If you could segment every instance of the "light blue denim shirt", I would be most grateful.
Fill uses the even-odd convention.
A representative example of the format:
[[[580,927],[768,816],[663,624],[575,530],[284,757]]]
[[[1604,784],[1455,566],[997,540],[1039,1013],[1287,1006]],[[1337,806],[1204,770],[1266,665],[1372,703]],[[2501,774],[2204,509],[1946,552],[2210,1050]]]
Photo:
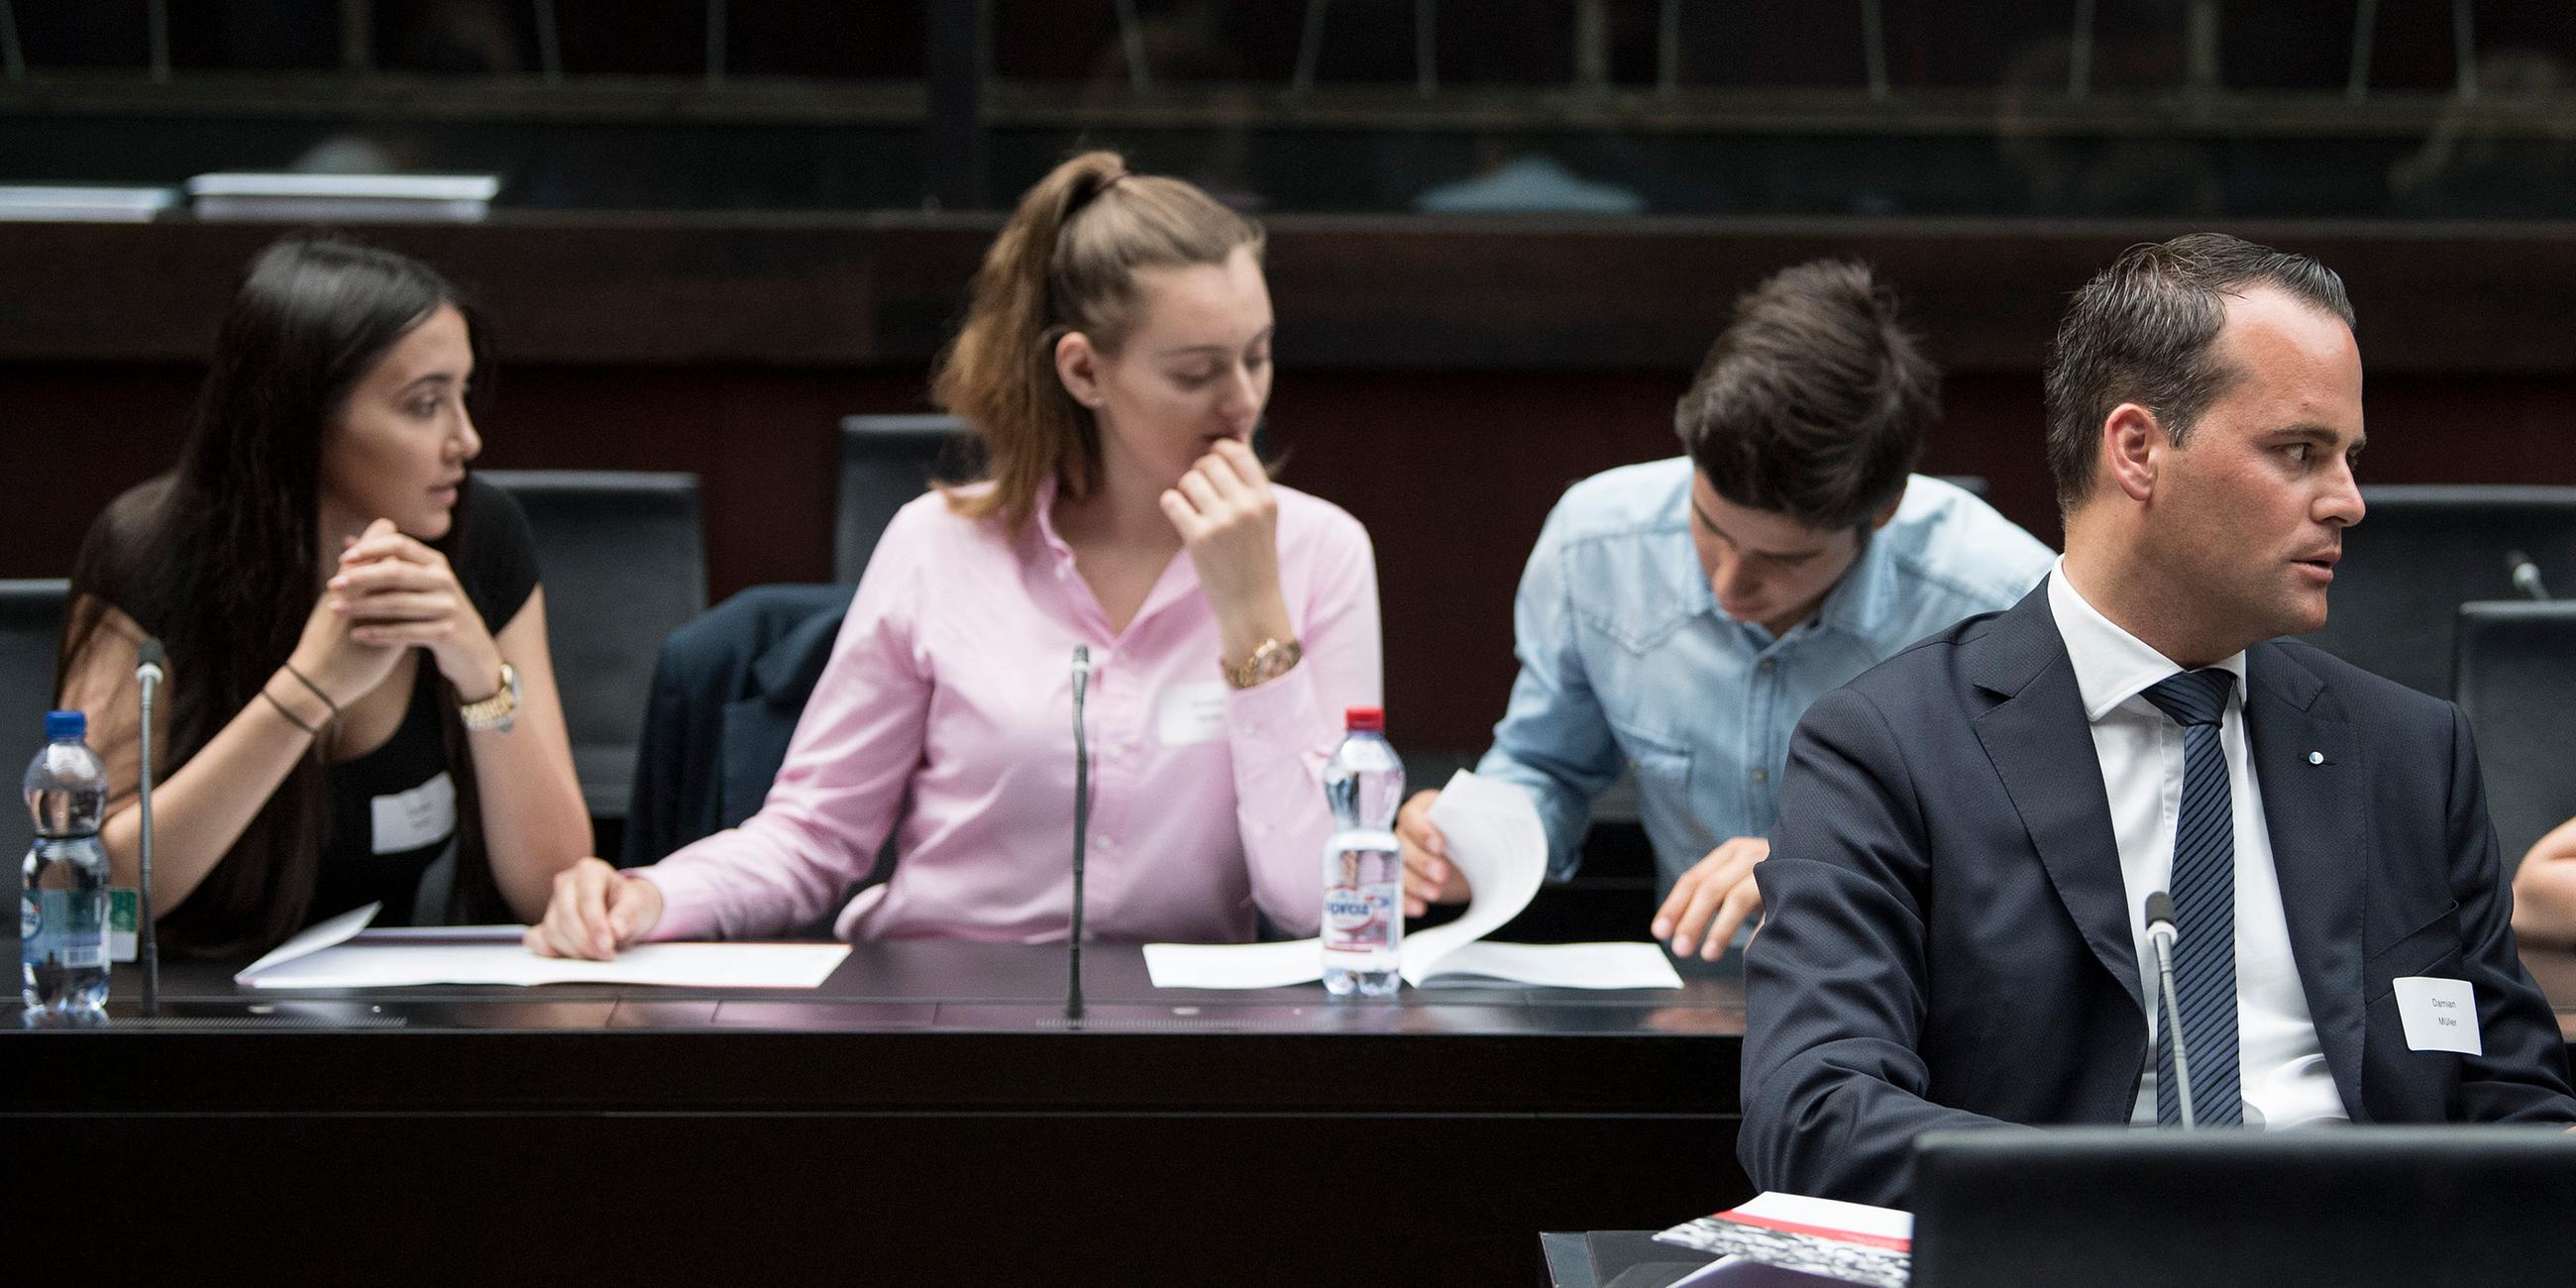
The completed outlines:
[[[1914,475],[1893,521],[1878,530],[1814,615],[1781,637],[1721,614],[1689,531],[1690,460],[1675,458],[1611,470],[1574,485],[1551,512],[1528,563],[1514,607],[1519,670],[1508,708],[1476,772],[1528,787],[1547,828],[1553,878],[1574,873],[1593,798],[1627,769],[1637,781],[1641,820],[1657,857],[1659,892],[1726,839],[1769,835],[1778,817],[1775,794],[1791,734],[1810,702],[1908,645],[1964,617],[2013,605],[2049,571],[2054,553],[1971,494],[1937,479]]]

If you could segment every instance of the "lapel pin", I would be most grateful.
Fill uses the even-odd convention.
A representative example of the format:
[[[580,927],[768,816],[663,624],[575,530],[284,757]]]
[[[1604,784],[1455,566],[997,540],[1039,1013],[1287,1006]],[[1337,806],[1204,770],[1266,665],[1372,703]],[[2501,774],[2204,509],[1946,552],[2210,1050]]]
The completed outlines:
[[[2307,762],[2313,766],[2325,764],[2325,758],[2321,752],[2312,750],[2307,755]]]

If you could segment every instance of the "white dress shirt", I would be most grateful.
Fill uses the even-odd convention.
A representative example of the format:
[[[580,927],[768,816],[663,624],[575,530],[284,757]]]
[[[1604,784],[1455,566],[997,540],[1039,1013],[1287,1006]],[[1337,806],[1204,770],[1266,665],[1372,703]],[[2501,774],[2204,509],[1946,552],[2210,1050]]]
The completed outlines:
[[[2062,558],[2049,576],[2049,605],[2070,657],[2104,781],[2147,1009],[2148,1057],[2133,1110],[2133,1123],[2148,1127],[2157,1123],[2155,1037],[2163,1009],[2142,906],[2150,893],[2169,889],[2184,773],[2183,729],[2142,695],[2144,690],[2183,668],[2099,613],[2070,582]],[[2228,768],[2235,866],[2235,957],[2241,1073],[2247,1125],[2277,1129],[2350,1118],[2331,1077],[2297,973],[2258,783],[2249,757],[2244,714],[2246,655],[2242,651],[2216,664],[2237,678],[2219,730]]]

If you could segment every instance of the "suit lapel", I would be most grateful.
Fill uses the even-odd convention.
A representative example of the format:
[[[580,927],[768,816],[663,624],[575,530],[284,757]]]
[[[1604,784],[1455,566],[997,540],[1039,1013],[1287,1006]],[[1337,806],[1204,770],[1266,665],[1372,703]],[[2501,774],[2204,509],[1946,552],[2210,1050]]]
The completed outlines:
[[[1975,733],[1998,773],[2056,892],[2091,950],[2143,1011],[2143,997],[2126,904],[2124,880],[2098,760],[2072,666],[2051,612],[2044,582],[1993,624],[1966,662],[1972,680],[2002,701],[1974,720]]]
[[[2249,752],[2262,799],[2293,957],[2323,1053],[2345,1103],[2358,1111],[2363,1023],[2363,894],[2368,868],[2369,843],[2359,796],[2361,768],[2348,723],[2329,714],[2337,710],[2318,676],[2276,643],[2249,650],[2246,713]]]

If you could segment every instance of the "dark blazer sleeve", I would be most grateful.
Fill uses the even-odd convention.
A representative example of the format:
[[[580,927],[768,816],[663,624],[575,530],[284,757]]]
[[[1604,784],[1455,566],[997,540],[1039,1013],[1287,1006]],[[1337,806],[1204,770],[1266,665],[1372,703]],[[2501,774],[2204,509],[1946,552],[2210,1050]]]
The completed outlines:
[[[1779,795],[1780,815],[1770,856],[1754,870],[1767,913],[1745,956],[1748,1020],[1742,1075],[1743,1120],[1737,1152],[1756,1188],[1892,1206],[1904,1204],[1914,1138],[1926,1129],[2005,1126],[2000,1120],[1931,1103],[1927,1065],[1918,1050],[1929,995],[1926,890],[1927,845],[1920,793],[1898,733],[1865,695],[1848,688],[1827,694],[1810,708],[1793,738]]]
[[[2446,819],[2450,856],[2449,882],[2456,902],[2462,973],[2472,985],[2479,1010],[2482,1055],[2462,1058],[2458,1117],[2469,1122],[2576,1122],[2576,1097],[2571,1097],[2566,1048],[2554,1010],[2523,967],[2510,926],[2510,892],[2500,864],[2471,733],[2464,717],[2454,706]],[[2405,964],[2391,961],[2368,975],[2375,987]],[[2402,940],[2385,955],[2403,954],[2408,942]]]

